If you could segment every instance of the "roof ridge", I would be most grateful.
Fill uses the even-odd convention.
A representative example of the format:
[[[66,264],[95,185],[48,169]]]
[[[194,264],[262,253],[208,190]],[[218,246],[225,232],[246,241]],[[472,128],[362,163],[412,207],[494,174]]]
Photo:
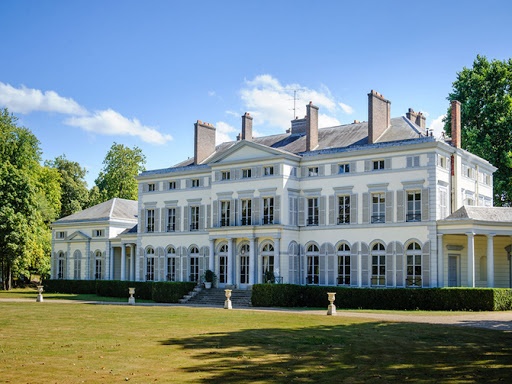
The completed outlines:
[[[109,217],[110,220],[113,216],[113,213],[116,202],[117,197],[115,197],[111,200],[113,200],[112,203],[108,217]]]

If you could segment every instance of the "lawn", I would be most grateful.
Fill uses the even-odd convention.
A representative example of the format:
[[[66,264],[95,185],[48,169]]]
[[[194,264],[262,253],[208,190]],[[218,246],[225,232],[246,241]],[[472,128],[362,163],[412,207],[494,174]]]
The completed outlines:
[[[387,323],[335,316],[323,316],[305,313],[265,312],[172,306],[160,307],[54,303],[0,302],[0,383],[110,383],[130,381],[136,383],[266,383],[270,382],[289,383],[393,383],[400,382],[429,383],[506,383],[512,381],[512,334],[491,330],[406,323]]]

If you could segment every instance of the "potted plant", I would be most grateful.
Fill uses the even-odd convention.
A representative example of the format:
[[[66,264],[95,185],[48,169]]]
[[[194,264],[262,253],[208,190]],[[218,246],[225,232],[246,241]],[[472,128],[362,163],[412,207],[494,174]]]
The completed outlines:
[[[210,289],[215,282],[216,282],[216,277],[215,273],[211,270],[210,271],[209,269],[204,272],[203,281],[204,279],[204,284],[206,289]]]

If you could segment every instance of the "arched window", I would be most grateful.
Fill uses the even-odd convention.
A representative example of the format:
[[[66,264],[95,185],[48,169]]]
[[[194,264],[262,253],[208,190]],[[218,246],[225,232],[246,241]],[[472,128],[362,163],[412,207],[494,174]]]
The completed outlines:
[[[81,257],[81,253],[79,250],[75,250],[74,254],[73,255],[73,259],[74,275],[74,279],[76,280],[80,280],[81,278],[81,261],[82,263]]]
[[[248,284],[249,282],[249,244],[243,244],[240,248],[240,284]]]
[[[219,253],[218,251],[219,259],[219,276],[218,278],[219,284],[226,284],[227,282],[228,270],[228,265],[227,261],[228,257],[228,244],[222,244],[219,248]]]
[[[407,264],[407,268],[406,287],[422,287],[422,258],[421,247],[418,243],[414,242],[409,244],[406,251]]]
[[[385,266],[386,262],[385,247],[382,243],[376,243],[372,248],[371,254],[372,264],[372,269],[371,286],[385,286],[386,284]]]
[[[272,243],[268,243],[263,245],[261,253],[262,259],[262,278],[264,283],[275,283],[274,264],[274,247]]]
[[[65,257],[64,252],[60,251],[58,254],[58,271],[57,278],[60,279],[64,279],[64,273],[65,267],[64,269],[65,261]]]
[[[350,285],[350,246],[345,243],[339,245],[337,252],[338,260],[338,277],[337,281],[338,285]]]
[[[319,250],[318,245],[312,244],[308,246],[306,253],[307,263],[307,269],[306,284],[319,284]]]
[[[153,281],[155,278],[155,256],[154,258],[155,253],[154,249],[152,247],[148,247],[146,250],[146,280],[149,281]]]
[[[170,245],[167,249],[167,270],[166,277],[167,281],[176,281],[177,279],[177,264],[176,251],[174,247]]]
[[[99,250],[95,252],[95,279],[97,279],[98,280],[102,278],[102,254]]]
[[[189,281],[194,282],[198,282],[199,280],[199,250],[196,246],[192,246],[189,250],[190,262],[190,274]]]

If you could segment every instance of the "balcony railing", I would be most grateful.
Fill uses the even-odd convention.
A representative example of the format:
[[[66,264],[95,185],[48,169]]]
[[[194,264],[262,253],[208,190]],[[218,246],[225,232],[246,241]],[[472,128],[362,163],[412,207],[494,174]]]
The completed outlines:
[[[310,226],[314,226],[319,224],[319,222],[318,218],[314,217],[310,217],[309,219],[308,217],[307,224]]]
[[[199,229],[199,224],[197,223],[192,223],[190,226],[190,231],[198,231]]]
[[[340,216],[339,215],[337,224],[349,224],[350,222],[350,217],[348,216]]]
[[[406,221],[409,222],[416,222],[421,221],[421,215],[420,213],[416,213],[414,214],[407,214],[406,217]]]
[[[274,222],[273,218],[271,215],[270,217],[266,216],[268,217],[263,217],[263,224],[266,225],[273,224]]]
[[[372,215],[371,218],[371,223],[385,223],[385,216],[384,214],[380,214],[378,215]]]
[[[251,218],[242,218],[241,221],[241,225],[251,225]]]

